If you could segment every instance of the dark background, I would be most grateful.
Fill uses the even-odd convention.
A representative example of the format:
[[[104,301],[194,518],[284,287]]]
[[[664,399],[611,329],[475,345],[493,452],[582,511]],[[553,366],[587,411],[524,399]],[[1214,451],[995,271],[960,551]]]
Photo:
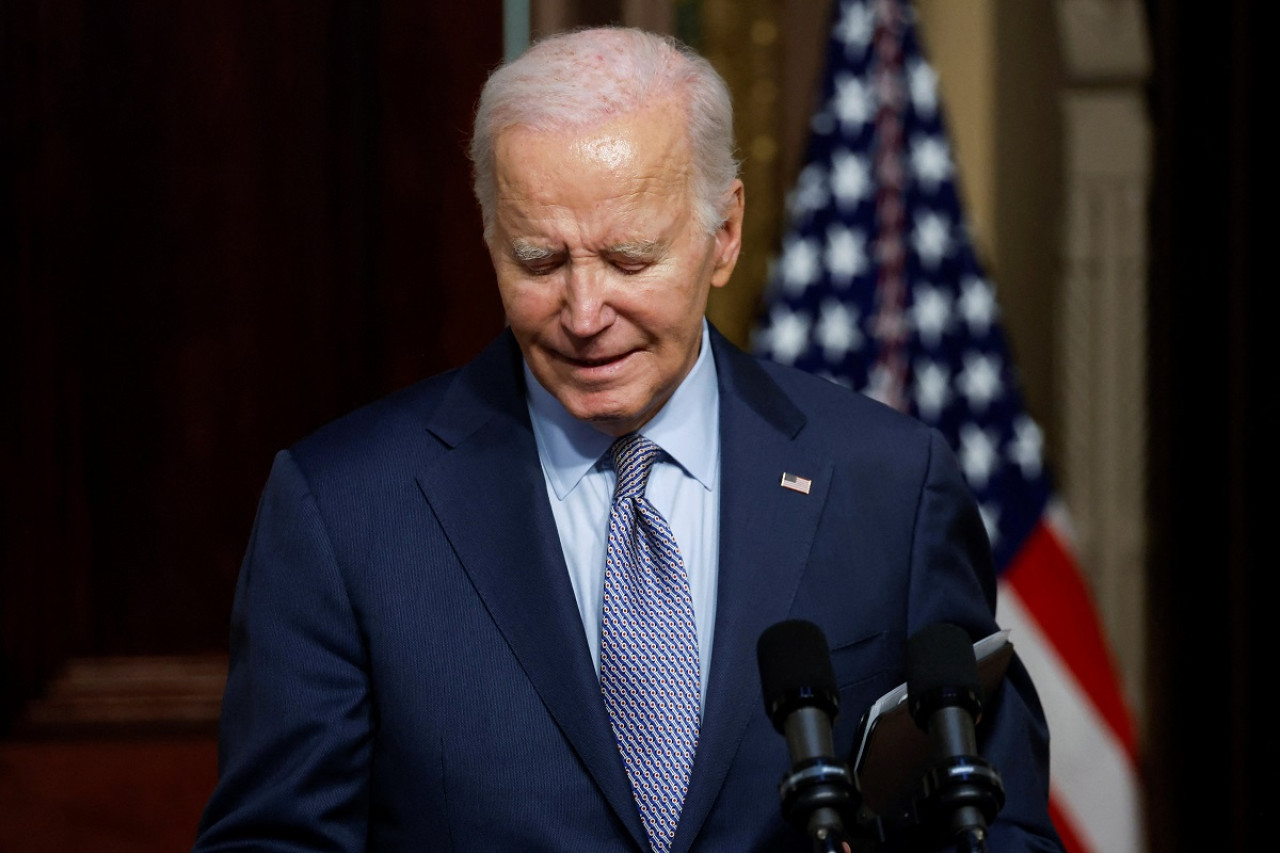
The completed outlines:
[[[1151,406],[1149,620],[1150,677],[1145,768],[1154,850],[1257,850],[1274,845],[1276,804],[1280,802],[1280,731],[1272,720],[1276,662],[1277,563],[1270,531],[1275,524],[1276,457],[1278,370],[1275,229],[1272,133],[1262,132],[1275,109],[1275,37],[1262,23],[1261,2],[1245,0],[1208,4],[1186,0],[1147,0],[1155,62],[1150,104],[1156,134],[1150,282]]]
[[[482,79],[501,59],[501,1],[220,0],[205,3],[0,0],[0,547],[0,738],[0,836],[0,851],[169,851],[189,848],[200,809],[214,782],[216,749],[207,693],[225,648],[232,587],[272,455],[323,422],[416,379],[464,362],[503,326],[471,191],[464,145]],[[84,660],[116,668],[85,675]]]
[[[501,1],[337,0],[194,3],[5,0],[0,8],[0,733],[0,848],[24,838],[22,849],[164,850],[190,843],[190,816],[213,782],[212,732],[199,728],[30,727],[23,720],[68,660],[224,653],[230,596],[258,494],[274,453],[322,422],[420,377],[464,362],[502,327],[501,315],[469,191],[465,139],[478,87],[501,56]],[[1144,769],[1154,850],[1252,849],[1270,840],[1280,743],[1268,706],[1276,645],[1268,624],[1277,601],[1265,494],[1275,486],[1276,298],[1263,188],[1274,183],[1261,124],[1274,109],[1272,54],[1254,1],[1149,0],[1154,62],[1150,104],[1156,135],[1151,247],[1150,672]]]
[[[482,78],[500,59],[500,0],[455,3],[244,0],[213,3],[27,3],[6,5],[0,21],[5,88],[3,174],[4,234],[0,326],[4,371],[4,709],[7,713],[67,656],[199,652],[224,647],[230,594],[258,495],[273,453],[323,422],[425,375],[463,362],[502,327],[501,315],[470,192],[464,141]]]

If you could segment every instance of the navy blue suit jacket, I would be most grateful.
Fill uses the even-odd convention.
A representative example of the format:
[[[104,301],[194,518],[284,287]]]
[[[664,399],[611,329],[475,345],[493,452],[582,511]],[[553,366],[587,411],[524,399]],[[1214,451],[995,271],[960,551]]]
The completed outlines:
[[[265,489],[237,590],[232,620],[232,659],[222,714],[221,779],[202,820],[197,850],[560,851],[647,850],[647,843],[607,719],[554,523],[525,403],[518,348],[506,332],[472,364],[410,388],[325,427],[278,456]],[[944,441],[919,423],[820,379],[753,359],[712,331],[719,378],[722,446],[720,561],[717,620],[701,737],[674,851],[806,851],[809,842],[781,820],[776,784],[788,766],[787,748],[764,714],[754,652],[763,629],[786,617],[814,620],[829,639],[844,711],[835,729],[838,749],[848,752],[861,711],[903,678],[903,643],[913,631],[940,620],[961,624],[976,637],[993,631],[994,584],[983,526]],[[1047,734],[1034,691],[1017,664],[985,719],[981,748],[1004,775],[1009,799],[994,830],[992,850],[1059,849],[1047,813]],[[808,496],[779,487],[783,471],[813,480]]]

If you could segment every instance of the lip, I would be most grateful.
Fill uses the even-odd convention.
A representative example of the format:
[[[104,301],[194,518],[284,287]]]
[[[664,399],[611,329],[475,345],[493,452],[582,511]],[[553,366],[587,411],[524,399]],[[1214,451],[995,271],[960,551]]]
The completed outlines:
[[[565,365],[573,376],[581,381],[604,381],[614,378],[637,352],[632,350],[616,355],[587,358],[555,353],[555,357],[561,364]]]

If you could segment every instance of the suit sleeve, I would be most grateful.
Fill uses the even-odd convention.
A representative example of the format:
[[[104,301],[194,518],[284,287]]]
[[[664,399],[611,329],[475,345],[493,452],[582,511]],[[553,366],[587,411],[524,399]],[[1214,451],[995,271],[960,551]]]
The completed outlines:
[[[195,851],[363,851],[366,841],[372,720],[366,649],[325,526],[302,472],[287,451],[278,455],[262,497],[238,583],[232,612],[230,669],[222,709],[219,750],[220,779],[202,817]]]
[[[944,439],[934,431],[928,468],[918,508],[911,561],[908,624],[909,635],[936,622],[952,622],[965,628],[975,640],[998,629],[994,619],[996,585],[986,532],[971,494]],[[991,829],[989,849],[1004,853],[1063,850],[1048,812],[1049,769],[1048,730],[1036,692],[1024,667],[1015,656],[1001,688],[988,699],[978,731],[980,752],[1001,774],[1007,799]]]

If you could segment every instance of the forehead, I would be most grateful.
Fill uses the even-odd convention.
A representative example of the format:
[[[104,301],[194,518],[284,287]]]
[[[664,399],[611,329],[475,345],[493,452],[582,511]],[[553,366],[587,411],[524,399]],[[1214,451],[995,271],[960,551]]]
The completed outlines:
[[[495,172],[499,218],[526,215],[541,216],[558,210],[578,216],[615,214],[645,207],[687,207],[691,169],[689,147],[678,111],[652,107],[583,128],[550,131],[517,126],[501,132],[495,142]]]

